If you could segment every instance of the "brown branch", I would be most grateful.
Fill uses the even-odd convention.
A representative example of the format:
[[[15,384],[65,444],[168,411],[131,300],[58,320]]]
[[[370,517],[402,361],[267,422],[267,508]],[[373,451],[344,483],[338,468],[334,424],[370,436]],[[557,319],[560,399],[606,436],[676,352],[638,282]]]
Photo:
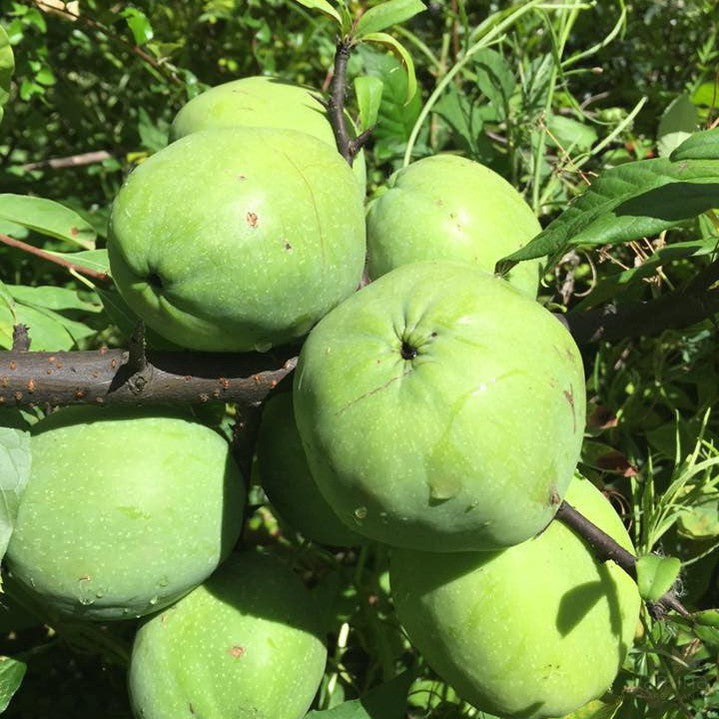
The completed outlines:
[[[667,329],[676,329],[690,326],[719,313],[719,288],[709,289],[719,278],[719,260],[715,260],[705,268],[682,290],[671,292],[652,300],[627,303],[619,305],[610,304],[600,308],[578,313],[557,316],[565,325],[579,345],[657,334]]]
[[[330,85],[330,96],[327,105],[328,114],[335,138],[338,151],[347,162],[352,165],[354,158],[351,148],[351,138],[345,113],[347,63],[350,55],[352,44],[348,38],[341,38],[337,44],[334,62],[334,68]]]
[[[82,153],[66,157],[49,159],[35,162],[27,163],[20,166],[20,169],[24,171],[31,171],[41,169],[48,167],[54,169],[63,169],[73,167],[79,167],[100,162],[112,158],[111,154],[104,150]]]
[[[68,260],[24,242],[0,233],[0,243],[19,249],[27,253],[46,260],[100,282],[106,283],[111,281],[110,277],[106,273],[97,271],[74,263]]]
[[[138,371],[131,365],[131,351],[120,349],[89,351],[37,352],[0,351],[0,406],[17,406],[91,404],[130,404],[236,402],[249,406],[259,403],[296,365],[296,348],[280,348],[269,353],[219,354],[188,352],[147,352],[145,362]]]
[[[612,560],[633,579],[637,580],[636,563],[636,557],[620,545],[611,537],[565,501],[561,501],[555,518],[570,528],[588,543],[597,557],[602,562]],[[650,613],[656,618],[663,618],[671,608],[685,618],[691,618],[691,615],[681,603],[672,589],[655,602],[649,604]]]

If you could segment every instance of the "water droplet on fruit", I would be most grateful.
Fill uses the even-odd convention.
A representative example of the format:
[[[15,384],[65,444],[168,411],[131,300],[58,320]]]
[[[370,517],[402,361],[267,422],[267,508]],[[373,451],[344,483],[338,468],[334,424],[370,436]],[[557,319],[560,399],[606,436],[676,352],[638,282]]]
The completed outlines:
[[[154,596],[149,600],[149,604],[154,606],[155,605],[158,603],[159,599],[159,597],[158,596]]]
[[[366,507],[360,506],[355,509],[353,513],[355,519],[359,521],[364,520],[367,516],[368,511]]]
[[[88,597],[80,597],[78,601],[82,605],[87,606],[92,604],[94,600]]]
[[[272,346],[271,342],[257,342],[254,346],[254,350],[258,352],[262,353],[266,352],[270,350]]]
[[[169,584],[169,580],[166,576],[162,576],[157,582],[157,586],[163,588],[168,586]]]
[[[98,590],[95,594],[96,598],[100,599],[100,598],[104,597],[105,593],[103,590]]]

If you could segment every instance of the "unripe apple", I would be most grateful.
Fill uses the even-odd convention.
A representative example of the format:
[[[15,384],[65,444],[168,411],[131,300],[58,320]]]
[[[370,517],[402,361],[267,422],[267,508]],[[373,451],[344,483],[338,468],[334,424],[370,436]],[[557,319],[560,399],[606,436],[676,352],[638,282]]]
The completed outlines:
[[[205,91],[188,102],[175,117],[170,130],[171,142],[199,130],[218,128],[229,128],[245,126],[295,130],[307,133],[336,149],[336,142],[325,108],[314,95],[320,94],[311,88],[287,83],[277,78],[262,76],[252,76],[222,84]],[[364,197],[366,178],[364,153],[360,151],[353,163],[353,169]],[[352,126],[348,116],[348,125]]]
[[[392,552],[390,577],[397,613],[410,639],[431,666],[459,695],[482,711],[505,717],[532,719],[563,716],[608,691],[632,642],[639,617],[640,599],[635,582],[613,562],[600,562],[581,538],[558,521],[553,521],[541,535],[499,552],[436,554],[397,549]],[[566,500],[628,550],[633,551],[627,532],[608,501],[586,479],[573,480]]]
[[[326,316],[311,332],[302,349],[294,381],[295,416],[311,470],[319,488],[339,518],[359,533],[387,544],[431,551],[454,551],[498,548],[521,542],[539,532],[550,521],[570,481],[579,456],[585,420],[584,372],[579,352],[567,330],[548,311],[504,281],[469,264],[453,262],[421,262],[400,267],[359,291]]]
[[[176,600],[208,577],[231,550],[240,533],[245,490],[227,443],[219,434],[202,425],[160,409],[70,407],[51,415],[34,425],[31,440],[32,469],[5,559],[15,579],[41,597],[51,610],[85,619],[106,620],[130,618],[153,612]]]
[[[264,405],[256,446],[259,478],[263,488],[281,518],[306,537],[320,543],[335,546],[350,546],[364,543],[364,538],[350,530],[334,513],[319,491],[309,469],[294,418],[292,394],[288,392],[273,396]]]
[[[261,351],[304,335],[318,319],[355,290],[362,276],[365,254],[364,210],[352,172],[340,155],[326,144],[306,134],[293,131],[247,128],[241,132],[231,129],[215,129],[190,134],[149,158],[131,174],[114,201],[109,227],[108,247],[112,275],[127,304],[154,330],[180,346],[207,351]]]
[[[173,719],[197,717],[204,719],[301,719],[308,710],[323,675],[327,650],[320,636],[319,622],[310,594],[296,575],[276,557],[252,552],[244,552],[233,556],[207,581],[171,607],[148,621],[139,629],[134,643],[129,672],[129,689],[134,714],[139,719]]]
[[[369,204],[367,216],[368,265],[370,277],[376,278],[401,265],[421,260],[442,259],[470,262],[491,273],[497,261],[520,248],[542,230],[534,214],[522,197],[502,176],[480,164],[456,155],[442,154],[421,159],[398,171],[390,178],[387,190]],[[532,298],[536,297],[539,279],[539,261],[529,261],[516,265],[506,277],[510,283]]]

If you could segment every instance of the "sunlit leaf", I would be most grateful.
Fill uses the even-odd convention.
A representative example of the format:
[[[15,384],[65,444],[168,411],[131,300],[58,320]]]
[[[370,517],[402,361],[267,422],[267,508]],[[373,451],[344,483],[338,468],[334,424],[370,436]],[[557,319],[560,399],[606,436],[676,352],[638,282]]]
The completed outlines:
[[[132,7],[128,7],[122,11],[122,15],[126,20],[127,24],[133,35],[134,40],[137,45],[142,45],[150,41],[154,36],[154,32],[150,22],[146,15],[139,9]]]
[[[342,19],[338,11],[326,0],[296,0],[294,1],[309,9],[315,10],[315,9],[337,22],[341,27],[342,23]]]
[[[376,124],[381,103],[383,90],[383,84],[382,80],[373,76],[363,75],[355,78],[354,82],[354,86],[360,117],[361,131],[368,129]]]
[[[646,601],[656,601],[666,593],[672,587],[678,576],[681,566],[681,561],[675,557],[660,556],[655,554],[648,554],[638,558],[636,563],[637,583],[640,596]]]
[[[2,120],[4,110],[3,107],[6,103],[9,97],[11,81],[14,69],[14,57],[9,38],[4,28],[0,25],[0,120]]]
[[[74,211],[54,201],[42,198],[12,194],[0,194],[0,219],[12,222],[44,235],[64,240],[81,246],[87,249],[94,249],[96,234],[90,224]]]
[[[569,208],[523,248],[500,261],[497,266],[497,272],[505,272],[520,261],[563,253],[572,246],[615,244],[655,236],[664,231],[719,205],[719,163],[709,161],[675,162],[665,158],[657,158],[618,166],[605,171]]]
[[[21,684],[27,668],[26,663],[8,656],[0,656],[0,713],[4,712],[7,708],[13,696],[19,688]]]
[[[414,96],[417,90],[417,83],[413,60],[410,54],[402,44],[390,35],[380,32],[366,34],[363,38],[363,41],[384,45],[394,52],[399,58],[404,66],[407,76],[407,93],[405,99],[405,104],[409,103]]]
[[[375,33],[387,29],[393,25],[401,23],[413,17],[426,9],[424,3],[419,0],[389,0],[367,10],[361,17],[357,23],[354,35],[357,39],[363,39],[368,34]]]
[[[693,133],[697,130],[699,119],[697,109],[686,94],[682,94],[673,100],[661,116],[658,128],[657,137],[658,152],[660,157],[667,157]]]

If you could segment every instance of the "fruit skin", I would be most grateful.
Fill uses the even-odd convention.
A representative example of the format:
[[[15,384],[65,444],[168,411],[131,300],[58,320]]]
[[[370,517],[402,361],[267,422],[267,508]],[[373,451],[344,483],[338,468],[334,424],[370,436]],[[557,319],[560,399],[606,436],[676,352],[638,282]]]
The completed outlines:
[[[364,538],[353,532],[339,520],[319,491],[309,469],[294,418],[294,413],[291,392],[273,395],[264,405],[256,446],[259,475],[262,487],[281,518],[306,537],[320,543],[335,546],[353,546],[364,543]]]
[[[387,182],[388,190],[369,204],[367,216],[368,267],[370,276],[375,279],[401,265],[423,260],[442,259],[469,262],[492,274],[497,261],[520,248],[542,230],[531,209],[516,190],[501,176],[483,165],[455,155],[441,154],[422,159],[396,172]],[[515,266],[505,278],[527,296],[535,298],[539,287],[539,261],[528,261]]]
[[[584,376],[580,354],[569,333],[549,312],[505,282],[466,263],[425,262],[402,266],[356,293],[315,326],[302,348],[294,381],[295,416],[311,470],[319,488],[340,519],[364,536],[395,546],[436,551],[491,549],[518,543],[536,534],[549,522],[570,481],[579,456],[585,420]],[[417,357],[404,360],[402,352],[412,351]]]
[[[482,711],[502,716],[529,719],[563,716],[607,691],[632,643],[639,616],[640,601],[635,582],[613,562],[599,563],[583,540],[556,520],[539,536],[500,552],[455,554],[430,554],[397,549],[392,552],[390,571],[392,591],[398,616],[410,639],[431,666],[459,695]],[[627,549],[634,552],[628,534],[608,501],[586,480],[574,479],[568,491],[566,500]]]
[[[244,487],[225,440],[213,430],[162,409],[68,407],[36,423],[31,439],[32,469],[5,559],[16,580],[41,597],[51,610],[84,619],[109,620],[132,618],[163,608],[203,581],[232,550],[241,528],[244,499]]]
[[[245,552],[232,556],[221,569],[203,584],[174,605],[145,623],[137,633],[130,662],[129,683],[131,703],[137,719],[176,719],[198,717],[205,719],[299,719],[305,716],[322,678],[326,659],[326,648],[319,636],[318,621],[310,595],[300,580],[278,558],[253,552]]]
[[[276,78],[261,76],[252,76],[222,84],[205,91],[188,102],[178,113],[174,119],[170,131],[170,140],[173,141],[197,131],[216,128],[234,128],[240,126],[286,129],[306,132],[336,149],[335,138],[324,107],[313,95],[313,89],[283,82]],[[366,171],[364,155],[362,150],[354,160],[352,167],[364,198],[366,182]]]
[[[147,324],[169,340],[187,348],[210,351],[261,351],[304,335],[318,319],[356,289],[362,275],[365,253],[364,211],[351,170],[335,150],[306,134],[284,130],[246,128],[241,134],[232,129],[207,130],[188,135],[149,158],[131,174],[114,201],[109,227],[108,247],[112,275],[125,301]]]

